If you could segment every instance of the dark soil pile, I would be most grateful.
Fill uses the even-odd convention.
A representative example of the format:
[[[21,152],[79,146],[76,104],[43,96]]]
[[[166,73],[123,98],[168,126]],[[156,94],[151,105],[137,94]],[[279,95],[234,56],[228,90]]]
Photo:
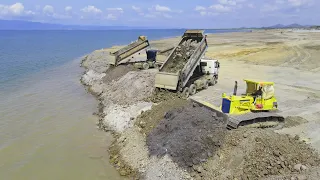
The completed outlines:
[[[121,65],[114,67],[115,66],[110,66],[110,68],[106,71],[106,75],[103,79],[104,84],[105,83],[109,83],[113,81],[115,81],[119,79],[130,71],[132,71],[137,70],[133,67],[135,66],[129,65]]]
[[[188,103],[188,101],[183,99],[173,97],[172,99],[164,101],[159,104],[155,105],[152,106],[151,110],[146,111],[141,113],[142,114],[138,116],[136,121],[136,125],[141,128],[140,132],[143,134],[148,134],[152,131],[151,130],[155,128],[164,117],[165,113],[172,109],[184,106]]]
[[[154,128],[147,137],[147,145],[149,149],[149,154],[157,156],[163,156],[166,154],[170,155],[173,161],[177,163],[180,167],[188,168],[205,161],[214,154],[217,149],[222,145],[226,130],[226,125],[222,118],[217,117],[216,113],[210,111],[202,107],[200,107],[194,104],[189,104],[183,107],[175,109],[166,113],[165,117],[155,129]]]

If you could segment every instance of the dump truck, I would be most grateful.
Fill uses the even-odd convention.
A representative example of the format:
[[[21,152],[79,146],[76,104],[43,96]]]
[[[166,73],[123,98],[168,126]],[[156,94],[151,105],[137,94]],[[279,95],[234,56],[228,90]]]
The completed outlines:
[[[144,69],[146,70],[150,68],[157,68],[161,66],[164,61],[166,57],[167,56],[163,55],[161,50],[150,49],[146,49],[146,50],[145,54],[138,55],[141,56],[138,58],[139,60],[129,62],[129,64],[134,64],[134,66],[140,69]]]
[[[210,85],[217,83],[218,77],[218,70],[220,66],[220,61],[203,57],[208,47],[206,37],[203,30],[186,30],[178,44],[172,51],[160,68],[155,78],[155,87],[161,89],[165,89],[177,92],[181,92],[185,97],[187,97],[196,93],[196,91],[201,89],[206,88]]]
[[[139,36],[137,40],[115,52],[111,52],[110,55],[115,57],[108,62],[112,65],[117,66],[121,64],[133,64],[137,67],[139,68],[146,69],[158,67],[162,65],[162,63],[166,57],[161,53],[165,53],[173,49],[173,47],[169,47],[163,50],[150,49],[150,45],[148,39],[144,36]]]

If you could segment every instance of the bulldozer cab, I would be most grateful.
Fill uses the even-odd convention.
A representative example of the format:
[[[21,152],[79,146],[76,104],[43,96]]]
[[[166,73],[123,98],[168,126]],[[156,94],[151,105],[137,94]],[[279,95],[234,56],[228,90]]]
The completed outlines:
[[[249,96],[258,91],[260,87],[262,91],[262,98],[265,99],[269,99],[274,96],[274,82],[266,82],[262,81],[246,80],[247,79],[243,80],[246,82],[247,86],[246,91],[246,95]]]

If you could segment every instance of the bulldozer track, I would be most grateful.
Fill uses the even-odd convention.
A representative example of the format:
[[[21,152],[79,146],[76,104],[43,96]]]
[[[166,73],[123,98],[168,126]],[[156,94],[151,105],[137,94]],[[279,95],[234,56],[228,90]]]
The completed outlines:
[[[259,128],[259,124],[263,125],[261,127],[273,126],[273,124],[270,122],[277,122],[274,124],[276,124],[284,122],[284,117],[274,112],[252,112],[250,113],[249,113],[241,115],[229,115],[228,118],[227,128],[230,129],[235,129],[241,126],[246,126],[256,124],[257,124]],[[271,124],[268,125],[267,123],[271,123]],[[264,126],[263,124],[264,122]]]

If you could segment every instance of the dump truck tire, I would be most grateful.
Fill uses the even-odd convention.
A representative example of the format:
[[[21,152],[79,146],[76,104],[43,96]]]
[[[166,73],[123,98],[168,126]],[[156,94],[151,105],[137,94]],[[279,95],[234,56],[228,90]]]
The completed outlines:
[[[188,98],[190,94],[189,93],[189,88],[187,87],[186,86],[183,90],[182,95],[186,98]]]
[[[204,89],[208,89],[209,85],[209,80],[207,80],[204,85]]]
[[[189,88],[189,94],[192,95],[196,94],[196,85],[195,84],[191,84]]]
[[[154,63],[153,64],[154,68],[157,69],[159,68],[158,64]]]
[[[147,63],[143,63],[143,69],[147,70],[148,68],[149,70],[149,64]]]
[[[214,86],[216,83],[216,78],[215,77],[213,78],[209,81],[209,85],[212,86]]]

